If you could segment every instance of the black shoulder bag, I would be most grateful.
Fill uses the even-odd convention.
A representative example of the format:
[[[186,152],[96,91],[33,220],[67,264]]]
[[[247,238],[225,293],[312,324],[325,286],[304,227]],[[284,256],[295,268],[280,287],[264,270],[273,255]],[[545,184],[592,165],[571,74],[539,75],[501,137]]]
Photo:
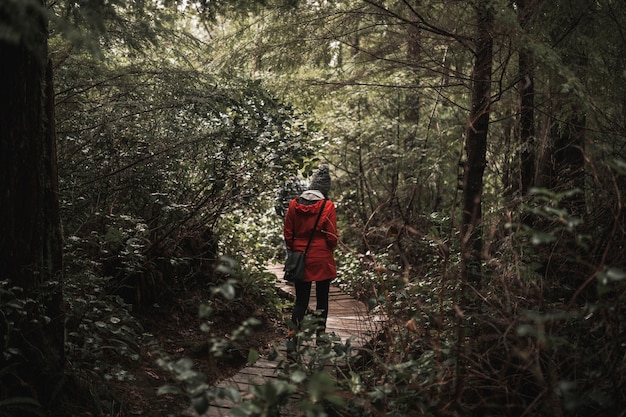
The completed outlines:
[[[296,283],[303,282],[304,278],[305,264],[305,259],[314,234],[319,221],[324,209],[327,200],[324,199],[320,212],[317,217],[306,247],[304,252],[300,252],[292,251],[287,258],[284,268],[284,279],[287,281]],[[291,238],[295,241],[295,232]]]

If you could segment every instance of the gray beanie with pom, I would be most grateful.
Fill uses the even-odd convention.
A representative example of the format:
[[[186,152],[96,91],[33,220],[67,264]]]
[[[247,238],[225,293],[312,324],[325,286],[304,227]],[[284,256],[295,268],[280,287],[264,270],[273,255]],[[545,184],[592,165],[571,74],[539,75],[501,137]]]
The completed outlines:
[[[331,187],[331,181],[330,176],[329,169],[328,165],[324,164],[319,166],[318,170],[314,173],[311,179],[309,189],[312,190],[319,190],[327,198]]]

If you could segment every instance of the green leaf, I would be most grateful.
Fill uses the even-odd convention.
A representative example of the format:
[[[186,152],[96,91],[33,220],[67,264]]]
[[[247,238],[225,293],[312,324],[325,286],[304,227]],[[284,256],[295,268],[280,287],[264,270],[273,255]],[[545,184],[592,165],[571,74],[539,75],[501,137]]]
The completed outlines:
[[[231,301],[235,299],[236,293],[235,287],[231,284],[227,283],[220,287],[220,291],[226,300]]]
[[[123,233],[118,229],[114,227],[110,227],[107,231],[104,237],[105,241],[109,243],[118,243],[118,244],[123,242]]]
[[[200,304],[199,309],[199,316],[200,318],[204,318],[208,317],[213,314],[214,309],[209,305],[207,304]]]
[[[301,370],[295,370],[290,376],[291,380],[295,383],[297,384],[301,383],[306,380],[306,373]]]
[[[339,405],[343,404],[343,399],[335,394],[336,388],[336,381],[328,372],[320,372],[312,376],[307,385],[309,395],[313,402],[318,402],[324,400],[329,401],[334,404]]]
[[[260,357],[260,355],[258,351],[254,349],[251,349],[248,354],[247,362],[248,364],[252,364],[256,362]]]
[[[612,166],[618,174],[622,175],[626,175],[626,161],[624,161],[620,159],[615,159],[612,164]]]
[[[181,390],[177,387],[170,385],[166,385],[158,388],[157,393],[158,395],[173,394],[178,395],[176,394],[181,394]]]
[[[192,368],[193,364],[192,360],[188,358],[183,358],[174,363],[173,368],[176,371],[180,373],[186,372]]]
[[[620,281],[626,278],[626,272],[620,269],[616,268],[608,268],[606,272],[606,274],[607,278],[611,281]]]
[[[350,389],[352,393],[357,394],[363,390],[364,389],[364,385],[360,375],[354,372],[355,371],[350,371],[350,378],[349,383]]]
[[[231,401],[236,403],[241,401],[241,395],[240,391],[236,388],[232,386],[228,386],[226,387],[220,387],[218,393],[218,397],[223,399],[227,399]]]
[[[207,396],[202,395],[202,396],[193,397],[191,400],[192,405],[197,413],[201,415],[205,413],[209,408],[209,403],[206,397]]]
[[[279,355],[279,350],[275,347],[277,346],[273,346],[273,347],[269,354],[268,355],[268,360],[273,361],[277,359]]]
[[[557,239],[556,238],[553,234],[535,231],[532,236],[531,240],[532,244],[536,245],[548,243],[553,242]]]
[[[536,336],[537,332],[535,327],[531,325],[527,324],[524,324],[517,327],[517,334],[522,337],[531,336]]]

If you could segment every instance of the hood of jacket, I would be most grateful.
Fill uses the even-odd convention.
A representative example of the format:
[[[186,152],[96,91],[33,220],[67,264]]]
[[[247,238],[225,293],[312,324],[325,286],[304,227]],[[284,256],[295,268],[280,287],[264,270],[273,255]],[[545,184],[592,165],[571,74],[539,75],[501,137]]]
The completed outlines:
[[[311,190],[306,190],[299,196],[302,198],[306,200],[312,201],[316,201],[321,200],[325,198],[323,193],[321,191],[313,189],[309,189]]]
[[[319,213],[323,203],[324,195],[320,191],[316,190],[305,190],[296,201],[296,210],[302,213],[315,214]]]

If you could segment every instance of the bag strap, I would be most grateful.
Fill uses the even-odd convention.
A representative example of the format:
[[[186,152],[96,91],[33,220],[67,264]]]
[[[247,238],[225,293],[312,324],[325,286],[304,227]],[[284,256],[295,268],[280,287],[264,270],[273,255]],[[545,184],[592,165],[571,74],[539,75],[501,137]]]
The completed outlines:
[[[321,209],[317,217],[312,231],[307,244],[306,248],[304,252],[305,256],[308,251],[310,245],[317,226],[324,209],[327,199],[324,199],[322,205]]]

